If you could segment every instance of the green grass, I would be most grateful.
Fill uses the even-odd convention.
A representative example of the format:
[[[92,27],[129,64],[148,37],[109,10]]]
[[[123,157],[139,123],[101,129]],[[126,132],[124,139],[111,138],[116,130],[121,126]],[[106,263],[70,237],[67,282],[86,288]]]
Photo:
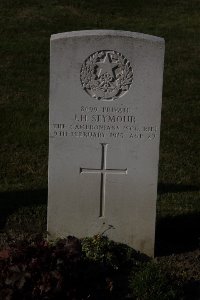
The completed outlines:
[[[0,0],[0,7],[0,113],[0,135],[1,139],[0,150],[0,196],[4,197],[6,193],[16,193],[12,200],[18,203],[13,211],[7,210],[8,214],[16,213],[25,218],[24,213],[17,210],[21,207],[32,204],[38,199],[32,199],[31,203],[24,201],[17,197],[17,192],[47,189],[48,145],[48,105],[49,63],[49,43],[50,35],[54,33],[76,30],[93,29],[116,29],[133,31],[156,35],[164,37],[166,41],[166,47],[164,81],[159,174],[159,182],[161,187],[165,186],[165,192],[159,191],[158,206],[158,214],[159,218],[196,213],[200,213],[199,178],[200,137],[199,122],[200,111],[199,96],[200,92],[199,77],[200,24],[199,19],[200,2],[196,0],[184,0],[180,1],[164,0],[160,1],[156,0],[126,0],[122,1],[116,0],[99,1],[95,0],[86,1],[82,0],[39,0]],[[6,196],[4,201],[0,202],[0,211],[6,212]]]

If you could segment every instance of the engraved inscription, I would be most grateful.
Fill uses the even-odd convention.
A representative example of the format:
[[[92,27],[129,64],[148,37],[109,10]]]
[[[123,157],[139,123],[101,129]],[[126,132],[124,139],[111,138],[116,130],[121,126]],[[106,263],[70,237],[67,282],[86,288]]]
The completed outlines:
[[[106,175],[109,174],[115,174],[117,175],[126,174],[128,173],[128,169],[107,169],[106,163],[107,161],[107,150],[108,144],[104,143],[101,143],[102,149],[101,165],[101,169],[85,168],[80,168],[80,174],[90,173],[95,174],[101,174],[100,194],[100,208],[99,217],[105,217],[105,208],[106,190]]]
[[[81,67],[80,76],[81,83],[85,91],[92,97],[98,100],[110,101],[115,100],[120,97],[126,94],[130,87],[133,81],[133,71],[130,63],[121,53],[111,50],[102,50],[94,53],[87,58]]]
[[[111,106],[107,107],[105,106],[101,107],[93,106],[81,106],[79,110],[75,112],[71,116],[71,121],[66,123],[53,123],[51,137],[55,137],[59,138],[63,137],[70,138],[98,139],[108,139],[117,140],[115,139],[134,141],[142,141],[153,142],[157,139],[158,135],[158,127],[154,124],[141,124],[131,108],[127,106],[120,105],[115,107]]]

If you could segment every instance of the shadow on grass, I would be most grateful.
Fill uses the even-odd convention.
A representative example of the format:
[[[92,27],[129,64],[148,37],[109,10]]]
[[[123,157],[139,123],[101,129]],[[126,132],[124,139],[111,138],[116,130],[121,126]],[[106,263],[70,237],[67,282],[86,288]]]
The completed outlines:
[[[200,245],[200,213],[189,214],[180,216],[170,217],[163,218],[157,221],[156,231],[155,256],[169,255],[175,253],[179,253],[196,250]]]
[[[169,216],[161,218],[157,220],[156,229],[155,254],[156,256],[169,255],[175,253],[179,253],[183,252],[192,251],[200,246],[200,213],[198,212],[196,213],[188,213],[183,215],[175,216]],[[199,186],[193,185],[172,184],[158,183],[158,194],[174,193],[191,192],[197,192],[200,190]]]
[[[190,185],[174,184],[169,184],[159,183],[158,186],[158,194],[173,193],[187,192],[200,191],[200,188],[198,186],[194,185]]]
[[[1,231],[4,227],[6,223],[8,216],[13,213],[20,208],[24,206],[30,206],[35,205],[46,204],[47,202],[47,189],[43,189],[41,190],[24,191],[8,192],[0,193],[0,229]]]

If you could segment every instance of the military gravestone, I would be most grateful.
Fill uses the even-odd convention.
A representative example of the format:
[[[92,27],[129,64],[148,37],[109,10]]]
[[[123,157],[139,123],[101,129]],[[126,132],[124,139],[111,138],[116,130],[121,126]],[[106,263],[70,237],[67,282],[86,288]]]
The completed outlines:
[[[104,30],[93,30],[55,34],[51,38],[50,89],[50,128],[49,151],[49,185],[48,208],[48,230],[50,238],[63,237],[70,235],[74,235],[78,237],[91,236],[98,234],[106,234],[110,239],[127,244],[149,255],[153,255],[154,249],[159,147],[164,51],[164,39],[157,37],[138,33]]]

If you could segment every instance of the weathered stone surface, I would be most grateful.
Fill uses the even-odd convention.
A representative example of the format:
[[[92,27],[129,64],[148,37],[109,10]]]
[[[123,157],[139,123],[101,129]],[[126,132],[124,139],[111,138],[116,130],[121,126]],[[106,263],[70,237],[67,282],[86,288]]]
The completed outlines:
[[[164,39],[138,33],[105,30],[85,31],[64,33],[53,35],[51,39],[50,94],[50,125],[49,160],[48,230],[51,238],[73,235],[79,237],[90,236],[103,233],[113,240],[127,244],[149,255],[153,255],[154,249],[159,146],[163,70],[164,48]]]

